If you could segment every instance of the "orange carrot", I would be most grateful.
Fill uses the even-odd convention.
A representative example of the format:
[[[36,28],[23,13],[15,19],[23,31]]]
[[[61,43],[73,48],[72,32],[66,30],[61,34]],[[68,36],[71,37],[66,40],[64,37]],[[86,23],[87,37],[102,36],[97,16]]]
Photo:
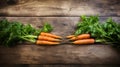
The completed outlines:
[[[79,35],[75,37],[70,38],[70,40],[77,40],[80,39],[78,40],[82,39],[86,39],[90,38],[90,34],[83,34]]]
[[[76,36],[74,35],[70,35],[65,38],[71,38]]]
[[[81,45],[84,44],[94,44],[95,43],[95,39],[90,38],[92,39],[88,39],[78,40],[71,43]]]
[[[43,32],[42,31],[40,35],[51,37],[56,38],[62,38],[62,37],[52,34]]]
[[[38,40],[42,40],[53,41],[59,41],[61,40],[50,37],[40,35],[39,37],[38,35]]]
[[[61,43],[58,42],[52,42],[41,40],[37,40],[36,43],[38,45],[57,45]]]

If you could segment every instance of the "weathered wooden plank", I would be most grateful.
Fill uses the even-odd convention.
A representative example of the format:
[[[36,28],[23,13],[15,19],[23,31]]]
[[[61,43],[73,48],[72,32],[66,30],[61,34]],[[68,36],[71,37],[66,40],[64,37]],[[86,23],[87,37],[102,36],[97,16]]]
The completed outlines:
[[[44,26],[42,25],[46,22],[50,23],[53,27],[54,29],[51,33],[58,35],[63,36],[63,37],[72,33],[73,33],[74,29],[74,28],[76,24],[80,19],[79,17],[4,17],[6,18],[10,21],[19,21],[25,24],[29,23],[33,25],[34,27],[39,28],[42,26]]]
[[[29,67],[119,67],[119,65],[115,64],[117,65],[111,64],[70,64],[64,65],[66,64],[61,64],[49,65],[51,64],[47,65],[31,65],[33,64],[29,65]]]
[[[119,64],[120,62],[120,56],[119,58],[120,54],[117,51],[110,46],[106,45],[86,45],[80,46],[65,44],[66,45],[52,46],[45,46],[29,45],[19,45],[15,47],[9,48],[5,48],[1,47],[0,50],[0,63],[7,64],[5,63],[10,64],[14,64],[12,63],[17,64],[54,64],[58,63],[65,64],[70,64],[68,63],[73,64]]]
[[[43,26],[44,22],[48,22],[49,23],[53,26],[54,30],[51,32],[54,34],[59,35],[64,37],[65,36],[73,33],[76,25],[80,20],[80,17],[4,17],[10,21],[18,21],[25,24],[29,23],[33,25],[34,27],[39,28]],[[112,17],[112,19],[116,21],[118,23],[120,23],[120,18],[118,17]],[[108,18],[109,17],[100,17],[100,21],[102,22]],[[1,18],[3,18],[2,16]]]
[[[33,44],[29,44],[25,43],[27,44],[21,44],[14,47],[8,48],[1,46],[0,47],[0,63],[3,64],[37,64],[55,64],[59,63],[64,64],[120,64],[120,51],[119,51],[108,45],[102,45],[98,44],[94,45],[81,45],[63,44],[56,46],[40,46]],[[57,35],[59,35],[63,37],[63,43],[67,42],[67,41],[64,37],[74,32],[74,30],[75,26],[80,19],[79,17],[1,17],[2,20],[2,18],[6,18],[10,21],[20,21],[20,22],[25,24],[29,23],[33,25],[34,27],[38,27],[37,28],[42,26],[44,22],[47,22],[51,24],[54,28],[55,29],[51,32]],[[118,17],[112,17],[115,21],[119,22],[120,20],[120,18]],[[100,20],[103,21],[108,17],[100,17]]]
[[[117,65],[113,64],[28,64],[30,65],[26,64],[12,64],[4,65],[6,64],[3,65],[2,63],[1,67],[119,67],[119,65],[115,64]]]
[[[5,5],[1,6],[0,13],[0,15],[5,16],[73,16],[88,15],[93,15],[108,16],[120,16],[120,1],[118,0],[30,0],[24,1],[26,0],[21,0],[17,1],[15,0],[16,4],[12,5],[9,4],[4,6]],[[4,0],[3,2],[5,2]]]

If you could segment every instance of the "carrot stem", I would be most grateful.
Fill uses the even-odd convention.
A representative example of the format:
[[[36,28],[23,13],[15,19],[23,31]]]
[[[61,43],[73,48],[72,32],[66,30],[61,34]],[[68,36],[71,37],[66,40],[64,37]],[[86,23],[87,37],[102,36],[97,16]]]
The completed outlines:
[[[106,40],[100,39],[95,39],[96,44],[97,43],[101,43],[105,41]]]
[[[24,37],[20,37],[21,39],[34,43],[36,42],[36,39],[28,39]]]
[[[27,35],[22,37],[33,38],[37,38],[37,36],[33,35]]]

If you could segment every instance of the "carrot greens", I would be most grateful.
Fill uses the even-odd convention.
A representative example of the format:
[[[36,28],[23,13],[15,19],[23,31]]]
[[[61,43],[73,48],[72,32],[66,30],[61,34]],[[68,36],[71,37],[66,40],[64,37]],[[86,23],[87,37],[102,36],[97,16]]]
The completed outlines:
[[[99,20],[99,17],[97,16],[92,16],[88,17],[84,16],[79,17],[82,19],[80,20],[82,21],[78,22],[76,30],[74,33],[76,36],[82,34],[88,33],[92,35],[90,36],[94,38],[97,40],[99,40],[100,43],[111,44],[115,46],[120,47],[120,42],[119,44],[120,40],[120,24],[119,24],[113,20],[111,19],[113,18],[108,18],[105,22],[101,23]]]
[[[17,44],[15,43],[22,41],[23,42],[24,41],[28,41],[33,43],[37,42],[36,41],[37,36],[41,33],[39,32],[51,32],[53,29],[51,25],[47,23],[44,24],[42,28],[38,29],[36,29],[33,27],[31,26],[33,25],[27,24],[25,25],[19,22],[14,21],[12,22],[11,22],[6,19],[2,19],[4,20],[0,20],[0,36],[1,34],[0,39],[0,45],[3,45],[9,47],[15,45]]]

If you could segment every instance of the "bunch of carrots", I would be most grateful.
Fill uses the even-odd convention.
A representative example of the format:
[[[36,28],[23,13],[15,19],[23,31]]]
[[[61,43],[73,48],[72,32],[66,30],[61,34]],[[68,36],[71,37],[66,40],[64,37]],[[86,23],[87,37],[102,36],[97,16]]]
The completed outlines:
[[[60,41],[62,40],[60,40],[62,37],[49,33],[53,30],[53,28],[50,24],[46,23],[39,29],[35,29],[31,24],[26,24],[26,25],[16,21],[8,21],[7,19],[3,19],[1,20],[0,21],[0,35],[3,35],[1,36],[0,37],[0,45],[3,45],[7,47],[11,47],[11,46],[15,45],[20,42],[20,43],[28,41],[28,42],[40,45],[55,45],[60,44]]]
[[[67,37],[68,38],[74,42],[71,43],[76,44],[90,44],[99,43],[111,45],[115,47],[120,48],[120,25],[119,23],[114,21],[113,19],[109,17],[108,19],[103,22],[100,21],[98,16],[90,16],[88,17],[84,15],[79,17],[82,18],[80,19],[82,20],[77,23],[75,32],[73,33],[74,34]]]
[[[56,45],[60,44],[61,39],[60,41],[60,39],[63,37],[53,34],[44,32],[41,32],[40,35],[39,34],[37,41],[36,39],[36,44],[39,45]]]
[[[82,45],[83,44],[92,44],[103,41],[101,40],[96,40],[93,38],[92,38],[90,34],[81,34],[77,36],[75,35],[70,35],[65,38],[67,38],[71,41],[73,41],[72,44]]]

